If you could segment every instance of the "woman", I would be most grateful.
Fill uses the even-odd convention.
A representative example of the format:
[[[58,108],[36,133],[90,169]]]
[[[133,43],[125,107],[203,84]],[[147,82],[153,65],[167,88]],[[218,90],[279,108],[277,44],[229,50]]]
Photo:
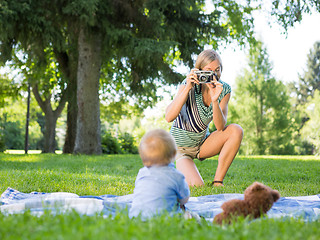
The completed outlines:
[[[171,103],[167,106],[165,117],[168,122],[173,122],[170,132],[173,136],[178,146],[178,151],[176,157],[176,168],[183,173],[189,186],[203,186],[204,182],[193,160],[197,158],[201,161],[205,159],[219,154],[218,163],[213,182],[213,186],[223,186],[223,181],[228,169],[236,155],[240,146],[243,136],[243,131],[240,125],[234,124],[226,125],[227,121],[228,103],[230,98],[231,90],[230,86],[220,80],[221,74],[223,68],[221,59],[215,50],[205,50],[199,54],[196,63],[195,68],[191,70],[187,77],[180,86],[177,94]],[[196,70],[210,71],[214,72],[213,80],[207,83],[200,83],[195,72]],[[217,130],[209,134],[208,126],[212,120]]]

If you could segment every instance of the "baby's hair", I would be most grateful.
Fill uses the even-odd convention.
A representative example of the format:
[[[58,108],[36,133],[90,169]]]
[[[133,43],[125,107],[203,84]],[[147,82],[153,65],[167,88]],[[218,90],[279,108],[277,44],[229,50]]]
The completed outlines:
[[[220,56],[216,51],[211,49],[207,49],[207,50],[202,51],[198,56],[196,61],[195,68],[202,70],[205,66],[209,64],[213,61],[217,59],[218,60],[219,60],[221,67],[221,72],[223,67],[222,65],[222,61]]]
[[[139,147],[139,153],[142,160],[144,166],[149,167],[155,165],[167,165],[172,162],[173,162],[176,154],[177,149],[176,144],[171,134],[166,131],[162,129],[156,129],[152,130],[145,134],[141,140]]]

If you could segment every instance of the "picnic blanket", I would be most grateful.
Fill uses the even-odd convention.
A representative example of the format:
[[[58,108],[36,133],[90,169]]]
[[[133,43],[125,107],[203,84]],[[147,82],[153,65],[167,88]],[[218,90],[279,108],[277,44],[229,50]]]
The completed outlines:
[[[93,215],[99,213],[107,217],[114,216],[120,211],[126,211],[130,208],[133,197],[133,194],[121,196],[112,195],[90,196],[79,196],[73,193],[61,192],[49,193],[39,192],[23,193],[9,187],[2,194],[0,200],[0,211],[4,214],[13,214],[22,213],[28,210],[35,215],[42,215],[44,211],[49,210],[53,213],[65,213],[71,210],[75,210],[80,214]],[[267,213],[268,217],[275,218],[291,217],[303,219],[306,221],[314,221],[320,219],[320,194],[316,195],[291,197],[281,197]],[[214,216],[223,210],[219,207],[226,201],[232,199],[243,199],[243,194],[220,194],[216,195],[211,195],[195,197],[190,197],[189,201],[186,205],[186,209],[192,212],[195,212],[209,221],[213,220]]]

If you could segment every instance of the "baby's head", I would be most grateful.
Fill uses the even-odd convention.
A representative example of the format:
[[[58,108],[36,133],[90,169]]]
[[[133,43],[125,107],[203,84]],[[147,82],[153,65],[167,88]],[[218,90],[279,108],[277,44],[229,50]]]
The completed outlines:
[[[167,165],[174,161],[177,150],[176,144],[172,136],[167,131],[160,129],[149,131],[149,132],[145,134],[141,140],[139,147],[139,153],[142,160],[144,166],[148,167],[156,165],[161,166]]]

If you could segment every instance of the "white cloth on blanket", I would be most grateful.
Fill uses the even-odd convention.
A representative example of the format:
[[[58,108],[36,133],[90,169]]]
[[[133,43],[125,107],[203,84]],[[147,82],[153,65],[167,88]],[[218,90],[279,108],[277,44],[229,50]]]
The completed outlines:
[[[133,197],[133,194],[121,196],[112,195],[90,196],[78,196],[78,194],[61,192],[53,193],[43,193],[39,192],[23,193],[11,188],[9,188],[2,193],[0,200],[0,211],[5,214],[13,214],[22,213],[27,210],[36,215],[41,215],[44,211],[49,210],[53,213],[65,213],[71,210],[75,210],[80,214],[90,215],[101,214],[106,217],[113,216],[120,211],[126,211],[130,208]],[[270,210],[267,215],[272,218],[290,217],[303,219],[306,221],[314,221],[320,219],[320,194],[316,195],[291,197],[281,197],[273,206]],[[209,221],[213,220],[214,216],[222,211],[220,207],[226,201],[232,199],[242,199],[244,194],[219,194],[217,195],[211,195],[196,197],[191,197],[186,205],[186,209],[192,212],[195,212]]]

